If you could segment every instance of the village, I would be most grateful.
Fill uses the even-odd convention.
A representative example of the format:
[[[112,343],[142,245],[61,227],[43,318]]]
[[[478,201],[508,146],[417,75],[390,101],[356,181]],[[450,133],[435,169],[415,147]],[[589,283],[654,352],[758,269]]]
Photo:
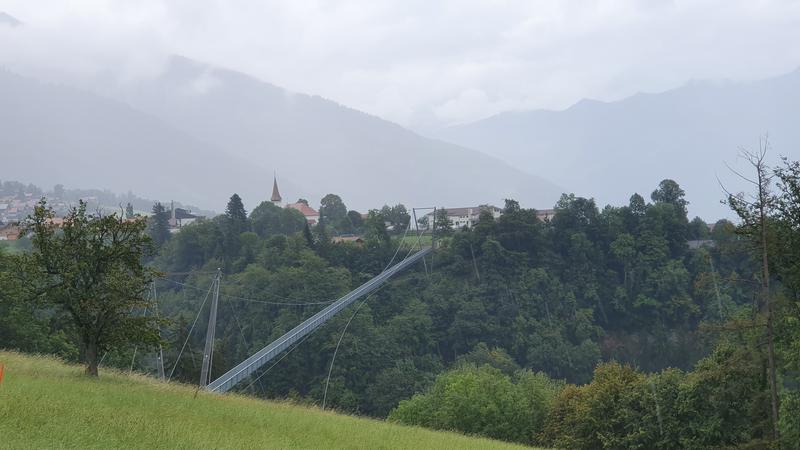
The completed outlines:
[[[5,189],[0,192],[0,241],[12,241],[20,238],[20,223],[33,213],[35,207],[42,197],[46,196],[49,205],[55,212],[53,223],[57,226],[63,222],[63,217],[76,202],[58,195],[63,188],[56,188],[46,195],[36,186],[13,182],[16,190]],[[493,205],[483,204],[474,206],[449,208],[444,208],[452,228],[456,230],[473,227],[479,220],[482,213],[487,212],[496,219],[503,215],[503,210]],[[274,177],[270,203],[278,207],[293,209],[301,213],[311,227],[317,225],[320,220],[320,212],[302,199],[292,203],[284,202],[279,190],[277,177]],[[169,229],[171,233],[176,233],[183,227],[207,217],[194,212],[190,209],[177,206],[173,201],[164,207],[169,215]],[[426,214],[418,218],[416,225],[411,225],[412,230],[427,231],[434,222],[434,211],[426,211]],[[80,198],[92,209],[109,209],[102,206],[97,196],[87,196]],[[556,212],[552,209],[537,210],[537,219],[544,221],[549,220]],[[351,234],[332,237],[336,241],[358,241],[360,236]],[[137,212],[136,216],[150,216],[150,212]],[[366,219],[369,214],[361,213],[362,219]],[[132,215],[128,211],[126,217]],[[387,227],[393,226],[387,222]]]

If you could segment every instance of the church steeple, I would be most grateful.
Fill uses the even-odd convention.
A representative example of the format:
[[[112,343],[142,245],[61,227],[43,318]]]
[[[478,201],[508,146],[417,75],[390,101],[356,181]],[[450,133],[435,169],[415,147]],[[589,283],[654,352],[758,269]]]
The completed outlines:
[[[276,174],[275,176],[274,174],[272,195],[270,201],[274,204],[280,206],[282,199],[280,195],[277,183]]]

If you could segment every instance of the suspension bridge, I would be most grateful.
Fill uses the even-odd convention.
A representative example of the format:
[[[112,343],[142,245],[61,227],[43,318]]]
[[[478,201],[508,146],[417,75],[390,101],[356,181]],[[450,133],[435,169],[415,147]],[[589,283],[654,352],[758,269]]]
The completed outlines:
[[[302,343],[305,338],[332,318],[359,299],[374,292],[394,276],[420,261],[425,262],[425,257],[432,252],[435,246],[435,229],[431,246],[420,247],[418,251],[413,252],[422,235],[418,233],[416,244],[412,245],[403,259],[392,265],[403,245],[410,226],[409,224],[390,262],[382,272],[337,300],[315,303],[329,305],[324,308],[250,356],[214,380],[211,379],[211,370],[213,358],[221,279],[221,271],[217,271],[206,297],[201,305],[198,317],[209,295],[213,294],[209,312],[199,386],[209,391],[220,393],[228,392],[239,383],[256,374],[261,368],[296,344]],[[163,354],[160,348],[157,358],[159,377],[164,381]],[[416,210],[421,208],[415,208],[413,214],[416,223]],[[293,303],[297,305],[307,305],[311,303]],[[151,293],[155,296],[155,284]]]

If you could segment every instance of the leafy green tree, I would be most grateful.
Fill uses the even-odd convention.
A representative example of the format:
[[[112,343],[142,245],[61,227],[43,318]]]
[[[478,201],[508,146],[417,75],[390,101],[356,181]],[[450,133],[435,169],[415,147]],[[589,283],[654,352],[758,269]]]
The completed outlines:
[[[153,242],[158,248],[170,239],[169,222],[169,213],[160,202],[156,202],[152,209],[152,213],[153,213],[148,222],[148,233]]]
[[[307,222],[303,214],[292,208],[281,208],[269,202],[263,202],[250,213],[251,229],[262,238],[280,234],[289,235],[302,231],[305,227]]]
[[[69,341],[66,331],[59,327],[60,316],[52,313],[45,314],[39,309],[42,305],[34,301],[29,301],[33,296],[31,289],[32,282],[27,273],[26,260],[25,256],[6,255],[0,247],[0,316],[0,347],[38,354],[57,354],[63,358],[74,359],[77,355],[77,350]]]
[[[348,210],[347,216],[352,224],[356,229],[360,229],[361,228],[363,224],[363,220],[362,216],[359,212],[354,210],[350,210],[349,212]]]
[[[771,435],[769,396],[768,384],[764,376],[765,358],[751,346],[738,340],[721,343],[711,355],[699,361],[693,371],[688,374],[680,396],[683,430],[680,442],[684,448],[706,449],[738,446],[757,442]]]
[[[346,218],[348,211],[340,196],[333,194],[328,194],[321,199],[319,214],[320,212],[320,219],[325,221],[328,224],[337,224],[341,222],[341,220]]]
[[[392,206],[384,205],[381,210],[381,214],[390,225],[392,229],[395,233],[401,233],[408,227],[411,218],[406,208],[403,204],[399,204]]]
[[[389,414],[389,420],[412,425],[420,425],[437,429],[453,430],[516,442],[533,443],[543,424],[551,403],[561,386],[545,377],[523,372],[516,381],[496,368],[486,365],[479,367],[467,364],[444,373],[438,377],[432,387],[424,393],[403,401]]]
[[[666,179],[660,182],[658,187],[651,195],[652,201],[658,203],[668,203],[677,207],[685,216],[688,203],[685,199],[685,192],[674,180]]]
[[[435,374],[441,372],[442,368],[441,362],[431,355],[417,358],[405,358],[396,362],[394,366],[384,369],[376,375],[375,380],[367,389],[367,397],[372,405],[370,413],[380,417],[386,417],[392,409],[396,407],[400,401],[410,398],[416,393],[423,392],[431,386],[435,379]]]
[[[447,214],[447,210],[443,207],[439,207],[436,211],[433,225],[435,232],[438,236],[445,237],[449,236],[453,234],[453,229],[452,224]]]
[[[700,217],[696,217],[689,223],[688,238],[695,240],[709,239],[711,234],[708,226],[704,220]]]
[[[781,402],[781,413],[780,424],[781,430],[782,448],[791,449],[797,449],[800,444],[800,392],[796,391],[784,392]]]
[[[140,260],[151,250],[151,240],[145,233],[145,221],[125,221],[115,215],[95,216],[86,214],[86,203],[82,201],[68,213],[61,228],[57,229],[53,222],[54,214],[43,199],[27,220],[24,229],[34,234],[32,253],[24,255],[32,272],[27,275],[35,281],[34,291],[38,299],[63,309],[71,318],[79,337],[87,374],[97,377],[99,360],[103,353],[118,346],[134,344],[153,345],[159,341],[156,319],[152,316],[136,314],[153,305],[145,296],[154,271],[143,266]]]
[[[631,367],[612,362],[598,365],[591,383],[577,388],[562,391],[553,408],[554,413],[550,418],[544,434],[548,444],[561,448],[593,449],[650,448],[655,437],[646,434],[639,426],[638,420],[643,414],[642,394],[645,384],[645,376]]]
[[[486,344],[481,342],[473,350],[466,354],[459,357],[458,360],[459,364],[471,364],[479,367],[484,365],[488,365],[498,369],[507,375],[512,375],[520,369],[519,365],[515,362],[511,356],[501,348],[497,347],[490,349]]]

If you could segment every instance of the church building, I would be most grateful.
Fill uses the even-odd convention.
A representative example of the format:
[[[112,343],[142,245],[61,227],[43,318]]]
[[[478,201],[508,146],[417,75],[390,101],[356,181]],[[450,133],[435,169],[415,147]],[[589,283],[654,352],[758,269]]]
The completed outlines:
[[[304,202],[298,202],[294,203],[290,203],[285,205],[286,208],[294,209],[302,213],[309,225],[314,225],[318,223],[320,216],[319,212]],[[284,207],[277,183],[277,179],[274,175],[272,193],[270,201],[273,204],[280,207]]]

